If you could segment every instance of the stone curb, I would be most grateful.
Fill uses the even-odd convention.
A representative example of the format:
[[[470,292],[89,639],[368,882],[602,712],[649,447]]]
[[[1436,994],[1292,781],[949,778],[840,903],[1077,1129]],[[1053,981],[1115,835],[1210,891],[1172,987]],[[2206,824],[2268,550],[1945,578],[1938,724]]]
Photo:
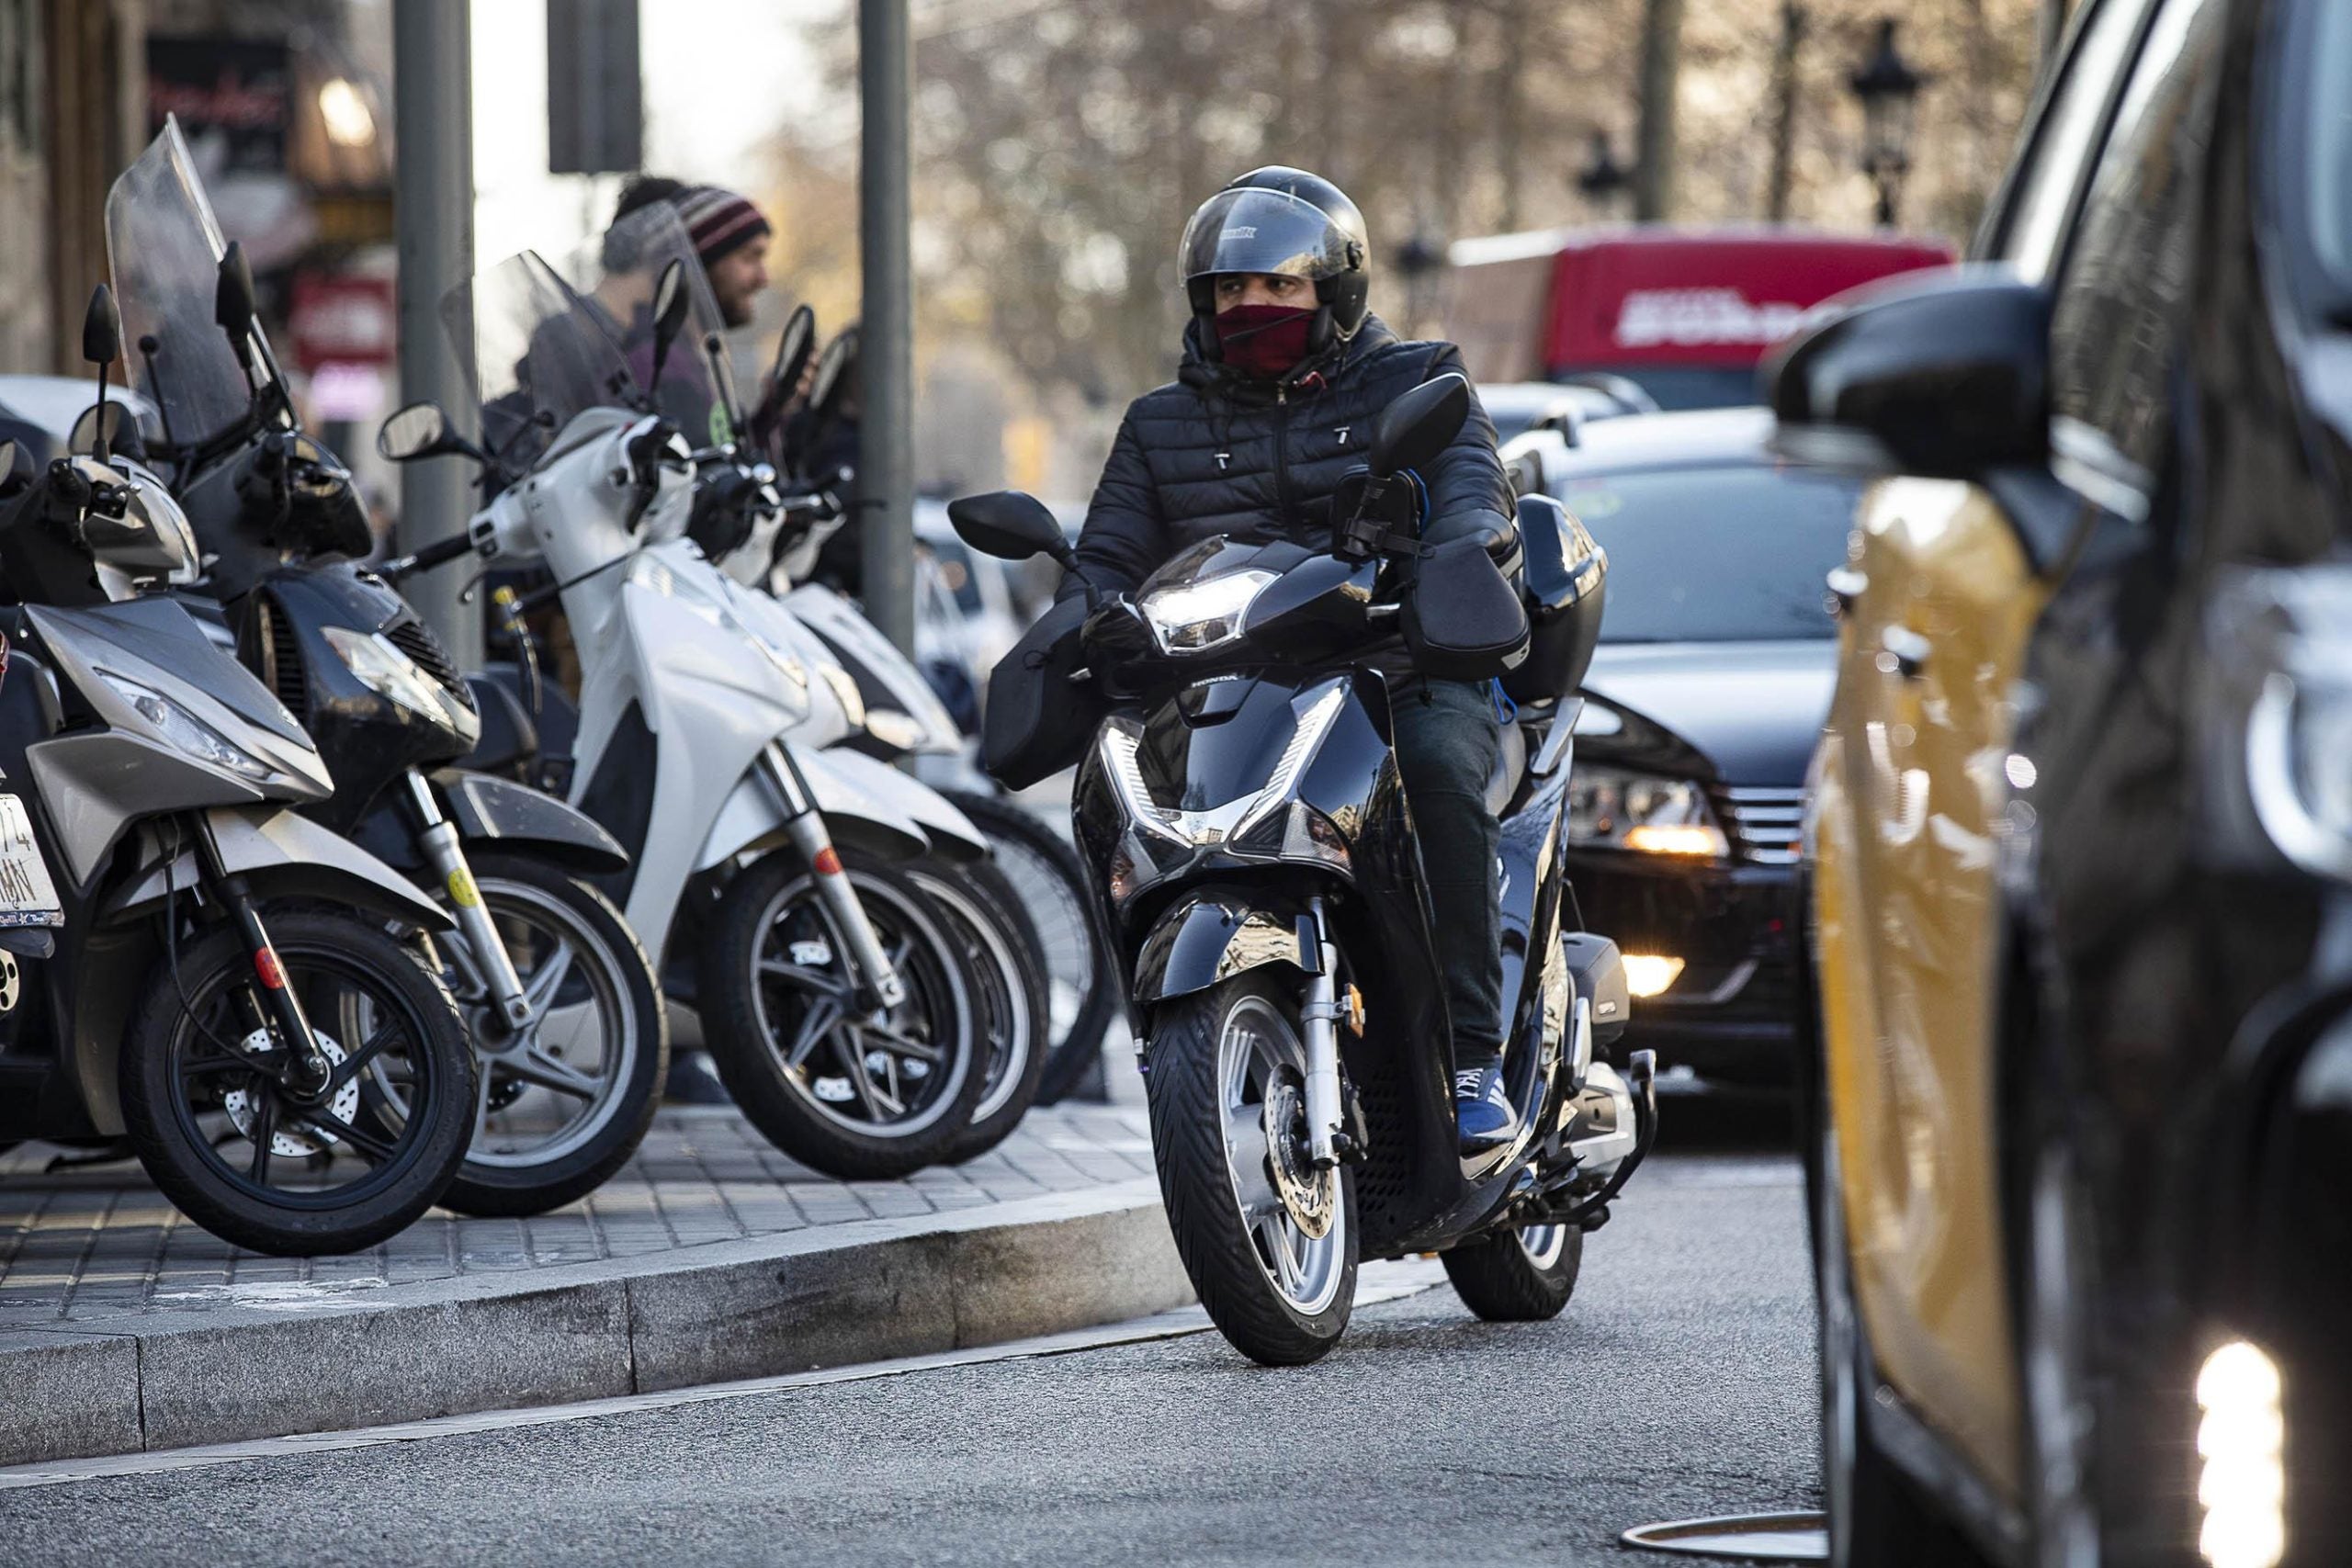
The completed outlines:
[[[0,1466],[164,1450],[622,1395],[1001,1343],[1155,1314],[1193,1301],[1152,1182],[1145,1179],[942,1214],[865,1222],[504,1276],[429,1281],[313,1300],[286,1311],[241,1306],[0,1332]]]

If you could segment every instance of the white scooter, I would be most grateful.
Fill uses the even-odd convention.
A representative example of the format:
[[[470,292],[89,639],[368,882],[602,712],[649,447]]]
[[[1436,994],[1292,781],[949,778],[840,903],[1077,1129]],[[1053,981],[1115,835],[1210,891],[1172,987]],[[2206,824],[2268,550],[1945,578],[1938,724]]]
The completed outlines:
[[[985,1085],[968,973],[956,943],[918,886],[893,863],[926,853],[978,859],[987,843],[960,813],[910,778],[863,757],[821,754],[800,735],[814,709],[810,667],[684,536],[691,453],[673,424],[650,411],[619,344],[634,327],[644,336],[644,384],[660,390],[689,306],[683,269],[673,263],[650,278],[606,242],[607,270],[596,288],[574,288],[537,254],[524,252],[452,295],[448,309],[482,404],[483,448],[463,441],[435,405],[411,405],[388,421],[380,449],[398,461],[447,452],[471,456],[506,482],[458,540],[418,554],[420,567],[471,550],[502,563],[545,563],[582,658],[582,713],[571,799],[620,839],[633,861],[613,889],[647,949],[662,960],[691,958],[704,1034],[737,1102],[780,1148],[824,1172],[849,1178],[899,1177],[944,1156],[970,1120]]]

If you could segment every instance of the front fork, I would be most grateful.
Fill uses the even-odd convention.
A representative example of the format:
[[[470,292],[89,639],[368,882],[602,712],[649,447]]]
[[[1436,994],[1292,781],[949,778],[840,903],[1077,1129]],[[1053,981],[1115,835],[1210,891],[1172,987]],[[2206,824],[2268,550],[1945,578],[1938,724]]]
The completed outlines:
[[[523,1031],[531,1023],[533,1008],[504,943],[481,897],[456,829],[442,812],[432,786],[420,772],[413,768],[404,774],[420,824],[419,838],[425,858],[455,905],[455,918],[493,1003],[512,1032]]]
[[[1299,924],[1302,966],[1308,970],[1301,1013],[1307,1066],[1304,1089],[1310,1159],[1317,1167],[1335,1167],[1343,1156],[1345,1113],[1340,1080],[1338,1031],[1340,1023],[1352,1016],[1351,1007],[1341,1000],[1337,987],[1338,953],[1327,929],[1323,899],[1318,896],[1309,899],[1309,917]]]
[[[322,1093],[333,1077],[333,1066],[320,1047],[255,908],[249,885],[243,876],[228,871],[208,821],[198,818],[195,836],[199,863],[208,884],[214,890],[239,931],[254,970],[260,1014],[254,1022],[274,1027],[287,1043],[291,1064],[287,1086],[306,1094]],[[175,921],[177,911],[167,908],[164,919]]]
[[[763,754],[763,768],[783,803],[788,836],[814,873],[815,891],[850,949],[850,957],[870,999],[888,1009],[906,1000],[906,987],[867,917],[832,843],[823,818],[797,766],[780,744],[771,742]]]

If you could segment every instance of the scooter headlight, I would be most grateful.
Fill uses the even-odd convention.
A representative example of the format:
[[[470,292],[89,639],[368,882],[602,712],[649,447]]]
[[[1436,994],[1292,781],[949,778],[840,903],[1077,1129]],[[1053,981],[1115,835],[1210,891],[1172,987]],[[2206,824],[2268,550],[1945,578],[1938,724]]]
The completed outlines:
[[[1186,654],[1212,649],[1238,638],[1243,617],[1258,593],[1278,575],[1262,570],[1247,570],[1150,592],[1140,599],[1139,609],[1163,653]]]
[[[144,685],[100,669],[97,673],[121,700],[129,704],[164,740],[194,757],[257,784],[289,782],[283,772],[233,744],[217,730],[172,700]]]
[[[414,660],[382,636],[339,626],[322,627],[322,636],[357,681],[392,703],[438,723],[447,723],[447,714],[437,684]]]

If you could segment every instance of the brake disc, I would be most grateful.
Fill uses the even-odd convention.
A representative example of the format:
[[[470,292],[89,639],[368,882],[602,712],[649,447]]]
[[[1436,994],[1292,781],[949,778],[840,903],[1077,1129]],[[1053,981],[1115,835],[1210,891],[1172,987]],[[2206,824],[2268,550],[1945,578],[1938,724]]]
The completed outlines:
[[[274,1125],[270,1147],[273,1154],[299,1157],[322,1153],[338,1141],[333,1134],[315,1128],[290,1130],[281,1121]],[[224,1093],[221,1104],[239,1134],[250,1140],[258,1105],[255,1092],[241,1087]],[[337,1121],[353,1124],[360,1106],[360,1087],[356,1076],[340,1087],[326,1109]],[[347,1055],[326,1032],[313,1028],[312,1037],[331,1066],[340,1066]],[[266,1054],[273,1046],[266,1028],[254,1030],[238,1043],[247,1054]]]
[[[1303,1089],[1283,1077],[1269,1084],[1261,1111],[1269,1154],[1269,1166],[1276,1195],[1300,1232],[1317,1240],[1328,1235],[1336,1218],[1339,1184],[1336,1170],[1316,1168],[1308,1156]]]

